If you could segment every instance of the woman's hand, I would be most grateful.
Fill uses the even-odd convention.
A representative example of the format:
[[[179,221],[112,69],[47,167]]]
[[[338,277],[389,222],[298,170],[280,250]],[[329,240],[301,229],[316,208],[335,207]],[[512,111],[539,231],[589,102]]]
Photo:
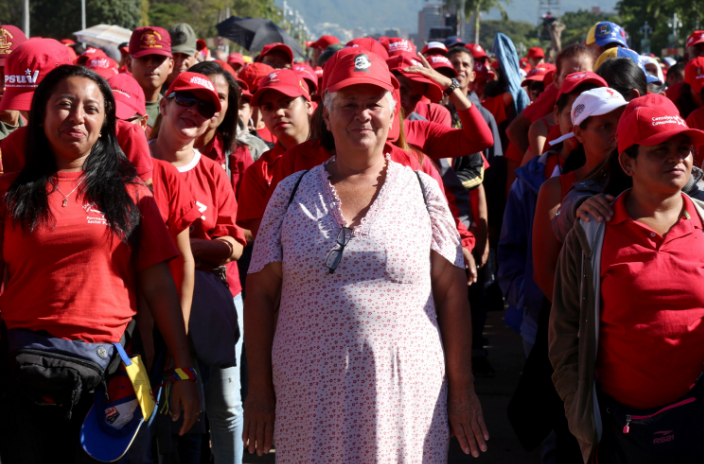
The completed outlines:
[[[250,454],[256,451],[259,456],[270,451],[272,446],[275,415],[275,407],[276,401],[273,387],[250,390],[245,401],[244,410],[244,421],[242,439]]]
[[[613,209],[610,203],[616,199],[611,195],[598,194],[589,198],[582,203],[577,210],[576,214],[577,218],[584,220],[586,222],[590,222],[590,215],[595,218],[599,222],[606,220],[607,222],[611,220],[613,216]]]
[[[437,71],[432,68],[426,59],[423,55],[419,54],[418,57],[424,65],[422,66],[413,66],[403,69],[407,72],[417,73],[422,75],[434,81],[444,90],[452,85],[452,79],[448,77],[443,75]]]
[[[480,456],[479,449],[483,452],[487,451],[486,441],[490,438],[484,420],[481,405],[472,385],[464,387],[449,388],[448,395],[448,417],[450,424],[450,436],[456,436],[464,453],[469,454],[476,458]]]
[[[183,413],[183,423],[179,433],[180,436],[184,435],[194,424],[201,410],[200,402],[194,380],[181,380],[176,382],[172,385],[171,396],[172,420],[177,422]]]
[[[464,259],[465,267],[468,273],[467,285],[469,286],[477,282],[478,278],[478,269],[473,255],[471,251],[464,247],[462,249]]]

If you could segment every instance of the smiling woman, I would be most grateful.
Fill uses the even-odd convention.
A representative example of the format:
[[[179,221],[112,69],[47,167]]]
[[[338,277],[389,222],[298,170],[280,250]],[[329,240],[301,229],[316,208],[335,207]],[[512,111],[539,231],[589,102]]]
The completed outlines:
[[[81,425],[93,401],[93,392],[88,387],[69,402],[46,400],[57,397],[58,377],[51,377],[51,368],[42,374],[48,382],[31,384],[11,356],[22,346],[10,345],[13,334],[20,333],[81,342],[111,344],[120,342],[137,310],[137,288],[148,304],[177,366],[192,368],[177,292],[167,264],[177,254],[149,190],[136,177],[136,171],[118,147],[115,132],[115,104],[108,84],[92,71],[77,66],[60,66],[46,75],[34,93],[28,126],[25,166],[22,171],[0,176],[0,269],[6,277],[1,303],[3,334],[0,344],[0,417],[15,424],[12,433],[0,433],[0,456],[4,462],[16,462],[15,455],[34,462],[45,462],[61,455],[72,461],[84,460],[79,437]],[[199,402],[193,381],[180,381],[173,384],[174,414],[184,414],[183,432],[195,422]],[[26,396],[31,392],[44,399],[44,407]],[[37,438],[48,446],[36,447]]]

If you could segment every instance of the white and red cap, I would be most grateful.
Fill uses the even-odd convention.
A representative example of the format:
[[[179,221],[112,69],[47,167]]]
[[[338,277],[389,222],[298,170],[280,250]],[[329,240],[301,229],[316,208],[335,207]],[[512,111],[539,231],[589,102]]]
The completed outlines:
[[[80,66],[85,66],[89,60],[98,58],[107,57],[107,56],[103,50],[97,48],[89,47],[77,58],[76,64]]]
[[[407,54],[416,55],[417,51],[415,45],[411,42],[405,39],[395,38],[389,39],[388,53],[389,57],[397,56],[401,54]]]
[[[633,145],[656,145],[662,143],[675,136],[684,133],[689,137],[692,145],[697,146],[704,145],[704,132],[697,129],[690,129],[681,117],[675,104],[668,98],[659,94],[649,94],[630,101],[621,117],[617,128],[618,138],[618,150],[621,154]]]
[[[589,117],[605,115],[617,109],[627,105],[628,103],[618,91],[607,87],[600,87],[583,92],[579,95],[573,104],[570,115],[573,126],[577,126],[584,122]],[[573,137],[574,133],[570,132],[557,139],[550,142],[551,146]]]
[[[457,72],[454,68],[451,61],[447,57],[440,55],[430,55],[426,57],[426,58],[429,63],[433,69],[448,69],[454,77],[457,77]]]
[[[352,49],[345,49],[336,53],[333,58],[338,57],[334,60],[330,60],[326,63],[324,77],[324,89],[330,92],[335,92],[349,86],[361,84],[372,84],[392,92],[398,87],[398,82],[392,75],[386,63],[383,58],[360,47],[356,47]]]
[[[466,44],[465,47],[466,48],[470,51],[472,55],[474,60],[486,58],[488,58],[488,57],[484,50],[480,45],[475,43],[470,43],[472,44]]]
[[[201,74],[190,72],[183,72],[173,81],[165,94],[168,99],[173,92],[188,92],[201,99],[211,101],[216,106],[216,111],[220,111],[222,108],[219,97],[211,81],[205,76]]]
[[[691,47],[700,43],[704,43],[704,31],[698,30],[700,31],[694,31],[688,38],[686,42],[686,46],[687,48]]]
[[[132,76],[122,73],[109,78],[107,81],[112,90],[116,105],[116,117],[120,119],[128,119],[133,117],[137,114],[144,116],[146,114],[145,97],[143,90],[136,80]]]
[[[276,70],[260,81],[258,88],[251,101],[251,106],[259,106],[260,100],[267,91],[276,91],[288,97],[303,97],[310,102],[310,95],[308,87],[300,73],[294,70],[288,69],[280,69]]]
[[[424,56],[433,55],[445,55],[448,51],[447,47],[441,42],[433,41],[425,45],[421,52]]]
[[[105,57],[100,57],[89,59],[86,64],[87,68],[92,70],[107,80],[113,76],[117,75],[119,72],[119,68],[117,62],[111,58],[104,56]]]
[[[34,92],[40,83],[48,73],[60,66],[73,64],[68,47],[53,39],[32,39],[17,47],[7,59],[4,70],[5,84],[5,92],[0,103],[0,110],[13,110],[26,111],[30,110]]]

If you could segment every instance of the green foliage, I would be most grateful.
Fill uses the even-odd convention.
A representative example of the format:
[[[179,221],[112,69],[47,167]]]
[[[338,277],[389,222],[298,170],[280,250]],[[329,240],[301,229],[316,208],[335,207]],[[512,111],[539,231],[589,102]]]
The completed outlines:
[[[559,19],[566,27],[562,34],[561,39],[563,47],[576,43],[584,43],[589,29],[595,24],[602,21],[610,21],[621,25],[621,21],[619,17],[603,13],[599,14],[595,14],[589,11],[580,9],[578,12],[567,12]]]
[[[514,43],[517,48],[521,44],[525,45],[526,50],[531,47],[538,46],[545,48],[550,43],[546,42],[541,42],[538,38],[538,26],[527,22],[507,20],[484,20],[481,26],[479,44],[487,50],[491,50],[494,39],[497,33],[501,32],[508,36]]]

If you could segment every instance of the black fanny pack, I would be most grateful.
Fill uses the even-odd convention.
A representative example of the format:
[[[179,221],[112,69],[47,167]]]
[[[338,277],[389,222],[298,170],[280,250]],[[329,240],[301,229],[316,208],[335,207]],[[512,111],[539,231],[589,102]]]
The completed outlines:
[[[642,410],[626,407],[602,392],[599,393],[603,427],[602,439],[596,452],[597,463],[636,463],[640,464],[671,463],[704,463],[704,384],[704,379],[701,375],[688,394],[677,401],[665,406]]]
[[[25,329],[4,329],[2,335],[7,355],[7,362],[10,368],[10,377],[15,381],[21,392],[36,404],[43,406],[52,406],[66,409],[66,417],[70,419],[73,408],[85,394],[93,394],[100,385],[106,386],[106,378],[116,372],[120,363],[120,357],[116,355],[116,347],[110,343],[90,343],[61,339]],[[124,335],[120,343],[124,346],[126,338]]]

